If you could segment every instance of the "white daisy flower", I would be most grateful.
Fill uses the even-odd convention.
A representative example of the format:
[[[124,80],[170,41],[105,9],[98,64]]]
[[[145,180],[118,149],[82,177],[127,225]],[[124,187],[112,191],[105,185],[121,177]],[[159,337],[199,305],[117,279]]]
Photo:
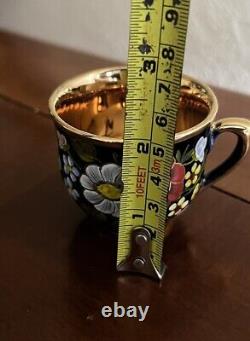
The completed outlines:
[[[67,151],[69,148],[66,137],[57,130],[56,133],[57,131],[58,142],[60,149],[61,149],[65,151]]]
[[[76,200],[78,200],[80,196],[77,190],[73,188],[73,184],[70,178],[68,177],[64,179],[65,185],[67,188],[70,195]]]
[[[71,156],[63,154],[63,159],[64,167],[63,167],[65,174],[69,176],[72,181],[75,182],[80,175],[80,174],[77,168],[75,167],[73,159],[72,160]]]
[[[198,161],[203,162],[205,154],[205,150],[207,145],[207,139],[208,141],[207,137],[203,137],[203,135],[198,141],[196,144],[195,148],[195,152],[197,160],[200,160]]]
[[[199,182],[198,185],[197,183],[192,194],[191,199],[192,201],[194,199],[199,191],[201,186]]]
[[[115,164],[111,163],[100,167],[96,165],[89,165],[86,169],[84,174],[80,177],[80,182],[84,189],[83,193],[85,198],[91,203],[93,204],[95,208],[101,212],[106,214],[110,214],[115,217],[119,217],[119,212],[120,204],[119,200],[121,195],[122,190],[121,173],[121,167]]]
[[[199,176],[202,170],[202,169],[201,165],[196,162],[195,162],[192,167],[190,172],[189,170],[185,175],[185,181],[186,179],[185,186],[186,188],[190,187],[192,185],[196,184],[199,179]]]
[[[178,215],[186,208],[189,203],[189,199],[188,201],[185,197],[182,197],[177,203],[173,203],[169,208],[168,211],[169,209],[168,217],[172,217],[176,215]]]

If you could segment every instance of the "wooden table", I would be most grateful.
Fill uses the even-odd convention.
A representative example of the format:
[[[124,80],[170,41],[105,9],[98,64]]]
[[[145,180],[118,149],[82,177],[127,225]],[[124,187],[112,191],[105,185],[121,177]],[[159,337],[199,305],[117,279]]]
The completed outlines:
[[[57,169],[57,157],[55,133],[47,111],[47,99],[54,87],[65,79],[84,71],[117,63],[22,38],[17,36],[0,32],[0,148],[1,152],[0,209],[0,341],[12,341],[139,340],[250,341],[250,223],[249,156],[228,176],[200,195],[186,212],[175,220],[174,231],[167,241],[165,258],[169,268],[167,276],[161,284],[142,277],[119,275],[115,270],[117,236],[113,233],[107,233],[107,228],[100,223],[86,219],[80,209],[72,201],[65,190]],[[116,300],[122,305],[151,305],[144,323],[133,319],[104,319],[101,315],[101,306],[112,305]],[[235,115],[249,117],[250,97],[215,88],[221,105],[220,116],[230,116]],[[214,166],[230,149],[231,138],[222,137],[209,163]]]

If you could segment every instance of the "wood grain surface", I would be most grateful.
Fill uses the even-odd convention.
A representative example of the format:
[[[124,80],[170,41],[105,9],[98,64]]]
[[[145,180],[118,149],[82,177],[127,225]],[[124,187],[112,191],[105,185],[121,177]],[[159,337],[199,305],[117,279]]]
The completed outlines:
[[[86,217],[69,196],[59,176],[55,132],[51,121],[44,112],[48,94],[58,82],[80,71],[81,61],[83,70],[104,65],[102,60],[1,33],[0,38],[1,63],[0,100],[0,147],[1,151],[0,208],[0,341],[136,340],[207,341],[248,341],[250,337],[250,272],[250,243],[249,177],[249,157],[229,176],[219,183],[217,189],[211,188],[201,193],[188,210],[174,221],[174,231],[165,243],[165,260],[168,265],[168,274],[161,284],[142,277],[120,275],[115,270],[117,234],[103,223]],[[101,318],[101,306],[112,305],[115,300],[122,305],[151,305],[145,323],[132,319]],[[221,116],[236,114],[247,115],[249,100],[246,96],[219,90],[218,94],[221,99]],[[219,145],[212,161],[216,163],[225,152],[224,143]],[[7,83],[8,74],[16,75]],[[17,56],[23,55],[19,65]],[[47,66],[51,72],[45,72]]]
[[[0,64],[0,72],[1,76],[0,89],[0,94],[24,104],[48,113],[48,99],[53,90],[63,81],[76,75],[94,69],[114,65],[114,62],[79,52],[70,50],[39,42],[12,34],[0,31],[0,49],[1,53]]]

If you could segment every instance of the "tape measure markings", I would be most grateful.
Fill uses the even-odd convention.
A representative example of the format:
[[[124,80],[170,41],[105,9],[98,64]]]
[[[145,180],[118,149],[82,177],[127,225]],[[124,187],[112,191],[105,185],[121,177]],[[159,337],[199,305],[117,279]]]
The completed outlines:
[[[182,70],[189,5],[189,0],[172,1],[168,0],[156,0],[153,8],[146,8],[142,0],[132,0],[130,26],[130,36],[128,66],[128,78],[127,82],[128,92],[126,103],[127,116],[125,122],[124,149],[122,177],[125,184],[121,200],[121,206],[117,264],[125,260],[128,253],[132,231],[137,225],[148,228],[152,237],[152,248],[151,252],[154,265],[160,272],[167,206],[167,198],[170,179],[170,171],[172,164],[176,114],[178,105],[180,80]],[[138,157],[130,158],[135,152]],[[150,19],[151,23],[144,23]]]

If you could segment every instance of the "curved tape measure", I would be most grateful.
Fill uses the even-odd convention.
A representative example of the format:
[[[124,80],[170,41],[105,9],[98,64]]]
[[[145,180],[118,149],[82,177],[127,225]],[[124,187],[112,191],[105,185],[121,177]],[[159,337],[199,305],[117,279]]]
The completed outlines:
[[[118,246],[117,267],[118,271],[131,271],[140,272],[156,278],[162,278],[164,270],[162,258],[167,208],[167,199],[170,180],[170,172],[173,160],[173,153],[175,132],[186,37],[190,0],[131,0],[129,56],[128,61],[128,72],[125,128],[123,154],[122,176],[124,187],[121,199]]]

